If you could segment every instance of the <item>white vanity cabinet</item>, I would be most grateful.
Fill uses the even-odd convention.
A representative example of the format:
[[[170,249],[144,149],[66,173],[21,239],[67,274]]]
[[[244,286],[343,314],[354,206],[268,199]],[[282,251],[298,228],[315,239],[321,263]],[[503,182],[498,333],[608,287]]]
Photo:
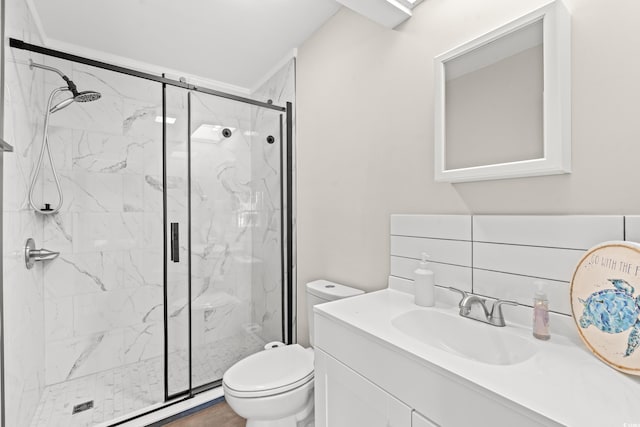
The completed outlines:
[[[411,408],[335,359],[320,350],[315,351],[315,371],[316,427],[410,427],[412,422],[412,412]]]
[[[548,427],[561,425],[547,418],[433,364],[403,351],[387,341],[381,340],[351,324],[335,318],[316,308],[315,325],[315,427],[457,427],[477,425],[478,420],[495,420],[491,425],[527,427]],[[514,381],[506,376],[503,381]]]
[[[337,360],[320,350],[315,351],[315,379],[316,427],[440,427],[415,411],[408,406]]]
[[[316,357],[316,427],[411,427],[466,427],[470,426],[539,427],[577,426],[583,427],[621,426],[640,422],[640,407],[635,403],[640,393],[640,379],[615,371],[595,358],[575,336],[557,334],[549,341],[534,340],[528,326],[511,324],[504,328],[478,329],[479,323],[469,320],[469,331],[451,326],[460,319],[458,306],[442,304],[431,308],[420,308],[415,305],[413,295],[392,288],[314,306],[314,345]],[[462,349],[474,355],[469,349],[497,351],[520,350],[523,342],[533,346],[533,356],[523,361],[509,359],[500,363],[481,362],[452,348],[443,348],[438,340],[444,334],[457,334],[470,346]],[[494,330],[511,336],[510,340],[484,340]],[[428,316],[406,316],[414,312],[432,313]],[[443,334],[435,332],[426,325],[437,326]],[[411,319],[414,330],[407,328],[406,319]],[[472,340],[472,334],[483,336],[483,340]]]

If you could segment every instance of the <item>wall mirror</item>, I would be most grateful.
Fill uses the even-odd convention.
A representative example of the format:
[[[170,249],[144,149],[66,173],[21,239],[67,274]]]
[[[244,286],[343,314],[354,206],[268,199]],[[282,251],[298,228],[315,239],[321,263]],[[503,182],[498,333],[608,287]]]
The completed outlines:
[[[571,149],[570,96],[570,15],[560,0],[556,0],[501,27],[440,55],[434,59],[435,75],[435,180],[441,182],[461,182],[566,173],[570,172]]]

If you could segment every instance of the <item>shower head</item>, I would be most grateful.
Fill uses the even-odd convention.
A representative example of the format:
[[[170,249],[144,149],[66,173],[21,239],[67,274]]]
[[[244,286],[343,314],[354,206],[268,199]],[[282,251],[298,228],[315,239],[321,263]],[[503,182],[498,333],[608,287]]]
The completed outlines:
[[[65,99],[61,101],[50,109],[50,113],[54,113],[63,109],[70,105],[74,102],[89,102],[97,100],[101,98],[101,93],[93,91],[73,92],[74,96]]]
[[[55,72],[64,80],[67,85],[67,90],[71,92],[73,96],[60,102],[50,110],[51,113],[58,111],[66,107],[75,101],[78,102],[89,102],[97,100],[101,98],[101,94],[96,91],[87,91],[79,92],[74,82],[59,70],[55,68],[40,64],[35,63],[30,59],[29,64],[31,69],[35,68],[39,68]]]
[[[97,100],[101,98],[101,93],[100,93],[96,91],[84,91],[82,92],[77,93],[79,92],[74,93],[74,95],[73,100],[77,102],[89,102]]]

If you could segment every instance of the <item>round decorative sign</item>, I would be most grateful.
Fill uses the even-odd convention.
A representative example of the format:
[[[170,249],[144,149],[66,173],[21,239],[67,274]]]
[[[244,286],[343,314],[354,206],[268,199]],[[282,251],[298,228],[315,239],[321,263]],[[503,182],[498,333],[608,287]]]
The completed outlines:
[[[640,375],[640,244],[619,241],[603,243],[592,248],[582,257],[575,270],[571,283],[570,298],[573,317],[582,340],[597,357],[614,368],[631,375]]]

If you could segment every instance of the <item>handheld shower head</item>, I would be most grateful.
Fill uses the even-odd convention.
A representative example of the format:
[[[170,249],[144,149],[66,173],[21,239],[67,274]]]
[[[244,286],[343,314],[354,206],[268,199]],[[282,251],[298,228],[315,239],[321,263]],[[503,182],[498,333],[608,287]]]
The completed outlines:
[[[54,106],[49,110],[50,114],[54,113],[65,108],[70,105],[74,102],[74,98],[70,96],[70,98],[65,99]]]

